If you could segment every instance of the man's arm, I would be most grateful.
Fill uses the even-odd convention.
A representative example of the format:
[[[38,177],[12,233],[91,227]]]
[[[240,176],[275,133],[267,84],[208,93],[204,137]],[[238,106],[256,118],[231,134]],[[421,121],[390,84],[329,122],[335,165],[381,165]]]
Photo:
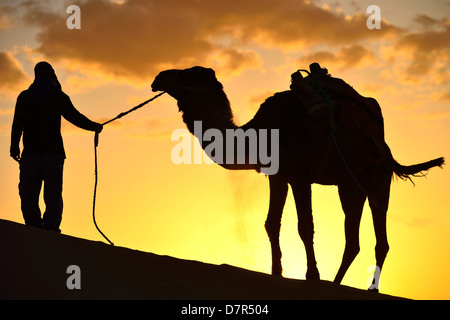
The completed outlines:
[[[18,97],[16,103],[14,115],[11,132],[11,136],[10,155],[13,159],[19,162],[20,160],[20,149],[19,145],[20,141],[23,131],[24,126],[23,111],[24,95],[22,92]]]
[[[86,130],[98,132],[98,133],[102,131],[103,126],[100,124],[92,121],[78,111],[73,105],[70,99],[67,95],[63,93],[62,96],[61,107],[62,105],[62,115],[65,119],[73,124],[78,127]]]

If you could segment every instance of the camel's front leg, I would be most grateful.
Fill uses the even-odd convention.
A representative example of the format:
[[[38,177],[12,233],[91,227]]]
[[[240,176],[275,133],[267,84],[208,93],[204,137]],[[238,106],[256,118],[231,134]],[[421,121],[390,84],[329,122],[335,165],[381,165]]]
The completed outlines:
[[[276,175],[269,176],[270,192],[270,199],[269,210],[266,222],[265,223],[265,228],[271,244],[272,260],[272,275],[281,276],[282,274],[281,255],[282,257],[279,241],[279,236],[281,224],[281,218],[288,191],[288,186],[287,182]]]

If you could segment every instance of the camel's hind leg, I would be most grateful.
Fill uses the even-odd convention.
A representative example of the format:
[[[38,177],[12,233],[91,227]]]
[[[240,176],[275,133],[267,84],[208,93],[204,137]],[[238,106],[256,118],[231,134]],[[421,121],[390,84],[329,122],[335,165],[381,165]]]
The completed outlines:
[[[270,199],[269,210],[265,226],[271,244],[272,260],[272,275],[280,276],[282,275],[281,252],[279,241],[279,236],[281,224],[281,218],[288,191],[288,186],[287,182],[276,175],[269,176],[270,192]]]
[[[386,224],[387,220],[387,212],[389,200],[391,178],[389,174],[384,177],[380,176],[380,180],[384,178],[383,182],[374,184],[377,186],[376,190],[371,190],[371,197],[369,197],[369,204],[371,208],[376,240],[375,254],[377,267],[372,284],[368,289],[373,291],[378,292],[379,277],[386,257],[389,250],[389,246],[387,236]]]
[[[313,222],[311,198],[311,185],[302,183],[295,183],[291,183],[293,193],[295,200],[298,218],[298,229],[300,237],[304,244],[307,257],[307,267],[306,280],[319,280],[320,278],[319,272],[316,263],[315,254],[313,244],[314,226]]]
[[[341,265],[334,280],[335,283],[340,283],[351,264],[359,252],[360,248],[359,243],[359,231],[361,218],[364,205],[366,199],[366,195],[354,185],[350,186],[339,186],[339,194],[341,202],[345,215],[345,231],[346,243]]]

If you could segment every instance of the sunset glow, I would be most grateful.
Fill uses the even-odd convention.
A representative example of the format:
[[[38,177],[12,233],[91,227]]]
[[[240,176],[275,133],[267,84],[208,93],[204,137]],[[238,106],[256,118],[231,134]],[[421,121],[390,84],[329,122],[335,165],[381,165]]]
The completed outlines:
[[[0,218],[23,223],[18,192],[19,166],[9,156],[11,125],[17,96],[33,82],[33,66],[42,59],[52,64],[64,91],[78,110],[93,121],[104,122],[153,96],[150,85],[160,71],[197,65],[213,68],[231,103],[236,123],[242,125],[251,119],[265,99],[277,92],[289,89],[291,74],[317,60],[334,76],[343,79],[363,95],[377,98],[383,111],[386,141],[398,163],[408,165],[450,155],[450,4],[435,0],[370,1],[234,0],[141,0],[35,1],[5,1],[0,6],[0,162],[2,177],[0,185]],[[217,264],[223,263],[266,273],[271,271],[270,246],[264,227],[269,201],[268,178],[253,171],[228,171],[215,164],[175,164],[170,155],[177,142],[170,139],[174,130],[186,128],[174,99],[166,94],[141,109],[104,127],[98,149],[99,177],[96,210],[97,223],[116,245],[153,253]],[[414,179],[415,184],[393,179],[387,226],[390,249],[381,275],[380,292],[415,299],[449,299],[450,239],[450,170],[445,167],[431,170],[427,177]],[[62,131],[67,157],[64,169],[64,209],[61,233],[103,242],[91,219],[94,182],[94,133],[77,128],[63,119]],[[332,281],[340,265],[344,248],[344,217],[336,187],[313,185],[313,206],[316,256],[322,279]],[[293,196],[289,191],[281,226],[284,277],[304,279],[306,270],[305,250],[297,231],[297,216]],[[375,264],[375,240],[370,209],[366,203],[360,230],[361,250],[341,284],[363,289],[367,288],[368,269]],[[381,29],[368,29],[366,22],[370,15],[365,11],[371,4],[381,8]],[[78,5],[81,13],[81,29],[67,29],[68,5]]]

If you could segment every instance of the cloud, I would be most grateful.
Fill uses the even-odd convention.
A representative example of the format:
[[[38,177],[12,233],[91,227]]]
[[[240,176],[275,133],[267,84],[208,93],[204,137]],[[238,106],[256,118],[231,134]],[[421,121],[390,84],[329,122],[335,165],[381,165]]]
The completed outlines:
[[[332,10],[325,6],[320,7],[309,1],[288,0],[280,1],[263,0],[257,1],[242,1],[232,0],[230,1],[211,1],[209,6],[201,6],[199,10],[210,17],[209,30],[215,33],[221,32],[231,37],[238,38],[243,42],[251,42],[270,47],[291,46],[298,48],[297,46],[322,44],[341,45],[368,39],[377,39],[396,33],[398,29],[386,22],[380,32],[372,32],[366,26],[367,14],[357,13],[352,17],[345,16],[340,10]]]
[[[371,50],[359,44],[354,45],[346,46],[341,47],[339,51],[334,52],[324,51],[320,51],[310,54],[299,59],[299,65],[307,65],[312,62],[318,62],[324,66],[328,66],[332,65],[334,69],[344,69],[360,67],[365,67],[370,65],[374,65],[377,61],[376,54]]]
[[[435,100],[441,102],[450,103],[450,89],[449,91],[433,93],[432,96]]]
[[[215,59],[216,63],[218,63],[219,68],[223,70],[223,73],[228,74],[237,74],[241,72],[241,69],[250,68],[256,68],[262,65],[262,60],[256,52],[252,50],[247,50],[245,51],[237,49],[231,48],[224,48]]]
[[[5,6],[0,6],[0,31],[4,29],[8,29],[12,27],[16,19],[12,17],[15,15],[15,10],[13,7]]]
[[[441,20],[435,19],[426,15],[422,14],[419,14],[415,16],[413,20],[414,24],[418,24],[424,29],[430,29],[434,27],[440,27],[442,22]]]
[[[13,94],[16,95],[19,93],[16,91],[23,89],[24,85],[30,81],[30,77],[24,72],[20,62],[16,59],[12,53],[7,51],[2,51],[4,52],[0,52],[0,68],[1,72],[0,79],[0,89],[9,95]]]
[[[160,1],[150,1],[131,0],[121,4],[104,1],[86,1],[78,4],[81,10],[81,30],[69,30],[66,26],[66,20],[69,15],[43,11],[38,8],[30,8],[25,16],[26,22],[42,27],[38,37],[41,46],[35,49],[50,59],[62,61],[70,68],[79,69],[87,68],[100,70],[106,75],[117,78],[131,78],[139,80],[145,79],[163,66],[167,65],[184,64],[188,65],[205,60],[207,56],[214,48],[210,43],[202,39],[196,39],[196,20],[190,17],[191,10],[185,6],[171,10],[164,9],[164,4]]]
[[[5,29],[9,29],[7,28],[11,27],[11,22],[9,18],[4,14],[0,14],[0,30]]]
[[[391,49],[390,59],[392,63],[400,63],[404,66],[401,72],[404,82],[419,84],[428,81],[437,84],[443,84],[448,83],[447,75],[450,64],[450,19],[444,20],[438,20],[430,18],[424,15],[420,15],[416,17],[416,21],[420,21],[424,29],[418,32],[403,33],[399,38],[397,42]]]
[[[251,68],[262,70],[270,64],[265,56],[272,50],[286,54],[285,63],[293,64],[297,55],[296,65],[306,66],[313,61],[325,64],[332,73],[348,69],[362,69],[375,66],[380,68],[380,78],[393,83],[412,85],[420,85],[426,81],[431,85],[444,85],[450,82],[448,75],[450,56],[450,20],[439,20],[420,14],[413,21],[421,27],[414,31],[402,29],[383,20],[381,30],[371,30],[366,27],[367,13],[359,11],[348,17],[337,6],[319,6],[315,1],[287,0],[254,0],[244,1],[232,0],[198,1],[191,0],[153,1],[135,0],[122,1],[87,0],[80,2],[69,2],[80,6],[81,12],[81,30],[70,30],[65,26],[68,15],[65,10],[53,11],[27,0],[23,21],[39,28],[35,53],[71,72],[64,85],[75,92],[81,92],[110,83],[122,82],[138,86],[148,85],[157,73],[167,68],[183,68],[200,65],[214,68],[221,76],[235,76]]]
[[[261,59],[250,47],[255,46],[289,50],[293,48],[297,50],[303,46],[326,44],[342,46],[354,45],[359,41],[370,39],[375,40],[398,33],[398,29],[387,23],[383,24],[383,28],[374,32],[366,28],[366,15],[358,12],[352,17],[346,16],[340,11],[318,6],[308,1],[289,0],[277,1],[269,0],[249,1],[227,0],[207,1],[179,0],[165,1],[159,0],[147,1],[141,0],[113,1],[85,0],[87,1],[70,3],[79,5],[81,12],[81,30],[70,30],[66,28],[66,20],[69,15],[64,12],[52,12],[28,2],[24,21],[30,24],[39,26],[41,30],[38,36],[39,45],[36,50],[52,61],[58,60],[75,69],[92,68],[99,70],[109,77],[131,79],[135,81],[147,81],[163,68],[199,65],[209,65],[227,73],[239,73],[243,69],[260,67]]]

